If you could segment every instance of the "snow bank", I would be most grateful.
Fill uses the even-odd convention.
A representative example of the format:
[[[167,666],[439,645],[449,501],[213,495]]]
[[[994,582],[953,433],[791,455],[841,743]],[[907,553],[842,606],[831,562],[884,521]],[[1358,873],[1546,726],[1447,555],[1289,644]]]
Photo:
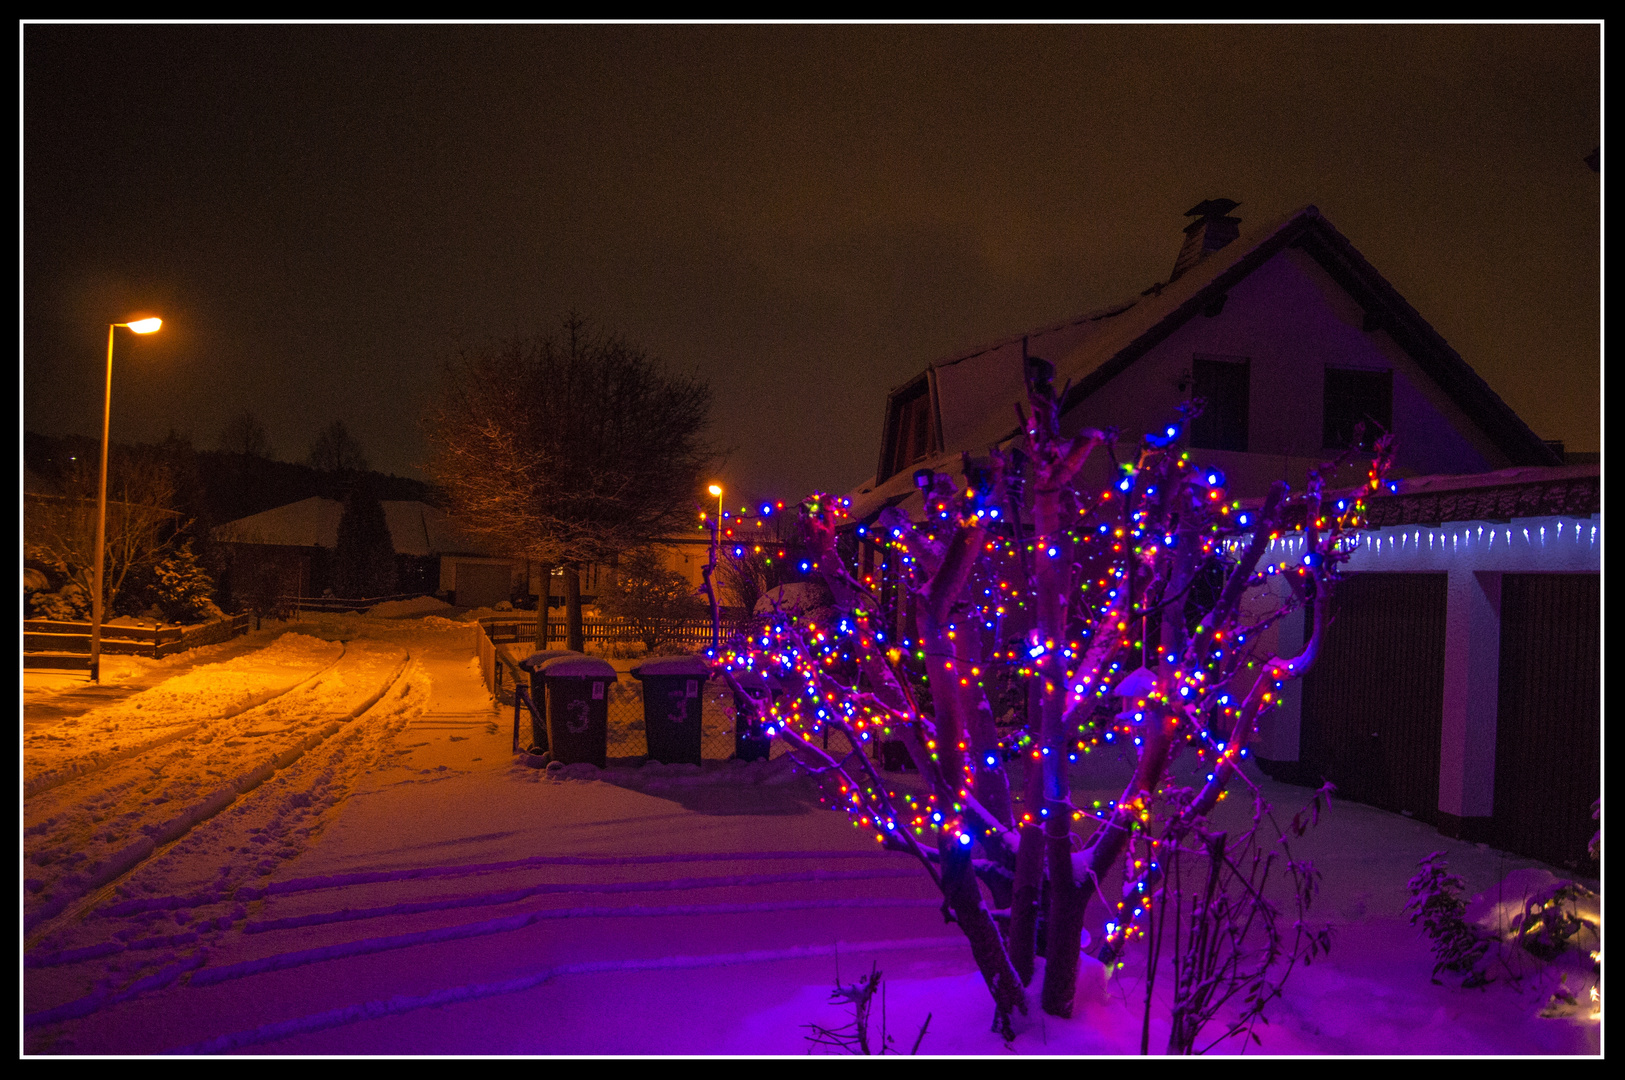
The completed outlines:
[[[413,599],[382,602],[368,609],[368,614],[377,617],[399,617],[451,611],[453,606],[431,596],[423,596]]]

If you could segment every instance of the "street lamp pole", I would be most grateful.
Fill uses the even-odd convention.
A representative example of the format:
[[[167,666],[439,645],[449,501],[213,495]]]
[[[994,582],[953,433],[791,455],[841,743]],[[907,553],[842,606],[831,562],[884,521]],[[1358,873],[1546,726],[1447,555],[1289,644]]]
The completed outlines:
[[[100,470],[94,568],[93,573],[92,619],[90,647],[90,680],[99,684],[99,667],[104,609],[104,591],[105,531],[111,392],[115,332],[117,327],[123,326],[138,334],[155,332],[162,325],[159,318],[148,318],[131,322],[109,324],[107,348],[103,422],[100,455]]]
[[[719,644],[720,614],[715,588],[715,573],[718,563],[718,556],[722,518],[722,488],[716,484],[711,484],[708,489],[709,493],[717,497],[718,507],[716,517],[712,523],[710,559],[703,572],[711,609],[712,626],[711,647],[713,657]]]

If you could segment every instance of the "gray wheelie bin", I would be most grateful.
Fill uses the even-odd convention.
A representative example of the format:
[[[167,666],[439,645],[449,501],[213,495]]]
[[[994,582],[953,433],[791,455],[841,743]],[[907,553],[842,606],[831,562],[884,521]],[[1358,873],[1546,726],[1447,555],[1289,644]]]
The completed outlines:
[[[530,745],[537,752],[547,751],[549,745],[545,721],[545,691],[537,673],[538,668],[549,660],[562,656],[580,656],[585,655],[566,649],[551,649],[534,653],[519,662],[518,667],[530,676],[531,685],[525,697],[529,708],[531,731]],[[521,697],[516,687],[515,702],[515,742],[517,750],[521,702]]]
[[[649,759],[667,763],[702,764],[701,723],[704,685],[709,674],[709,666],[699,657],[689,655],[650,659],[632,668],[630,674],[642,683],[647,749]]]
[[[607,740],[608,687],[617,679],[615,669],[604,660],[579,654],[569,654],[549,658],[535,669],[545,689],[546,702],[545,711],[549,753],[552,760],[567,764],[588,762],[602,768],[607,764]]]

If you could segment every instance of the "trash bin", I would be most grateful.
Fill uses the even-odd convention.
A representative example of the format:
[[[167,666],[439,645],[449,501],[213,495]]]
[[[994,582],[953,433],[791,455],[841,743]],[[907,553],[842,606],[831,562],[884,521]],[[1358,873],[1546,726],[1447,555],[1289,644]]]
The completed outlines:
[[[608,686],[616,680],[615,668],[603,660],[579,654],[568,654],[550,658],[535,669],[545,688],[545,711],[549,753],[552,760],[567,764],[589,762],[603,769],[607,762],[607,740]]]
[[[566,649],[554,649],[535,652],[519,662],[518,667],[530,676],[531,685],[527,694],[531,727],[531,747],[541,751],[547,750],[549,745],[545,722],[545,695],[543,686],[537,674],[538,668],[549,660],[562,656],[580,656],[585,655]],[[520,695],[516,686],[515,701],[515,743],[518,743]]]
[[[702,763],[702,731],[703,688],[709,673],[709,666],[698,656],[665,657],[648,660],[632,668],[630,674],[642,683],[647,749],[649,759],[667,763],[687,763],[698,765]]]
[[[735,757],[745,762],[769,758],[773,736],[766,734],[760,719],[768,706],[782,696],[783,690],[775,678],[753,671],[735,672],[735,678],[751,700],[745,700],[737,690],[734,694],[736,722]]]

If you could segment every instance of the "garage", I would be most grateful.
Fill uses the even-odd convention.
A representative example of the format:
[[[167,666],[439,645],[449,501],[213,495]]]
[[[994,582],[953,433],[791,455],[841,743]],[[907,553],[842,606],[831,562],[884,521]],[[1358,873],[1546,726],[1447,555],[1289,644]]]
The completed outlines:
[[[511,600],[511,567],[506,563],[475,562],[458,560],[455,564],[454,590],[457,605],[465,607],[491,607],[500,602]]]
[[[1598,824],[1591,819],[1591,806],[1600,794],[1600,577],[1596,574],[1507,574],[1502,577],[1500,659],[1497,713],[1492,842],[1495,846],[1576,869],[1597,870],[1586,849]]]
[[[1301,758],[1312,770],[1337,785],[1338,796],[1437,823],[1446,635],[1447,574],[1441,573],[1351,574],[1338,587],[1332,602],[1332,620],[1320,657],[1305,677],[1302,702]]]

